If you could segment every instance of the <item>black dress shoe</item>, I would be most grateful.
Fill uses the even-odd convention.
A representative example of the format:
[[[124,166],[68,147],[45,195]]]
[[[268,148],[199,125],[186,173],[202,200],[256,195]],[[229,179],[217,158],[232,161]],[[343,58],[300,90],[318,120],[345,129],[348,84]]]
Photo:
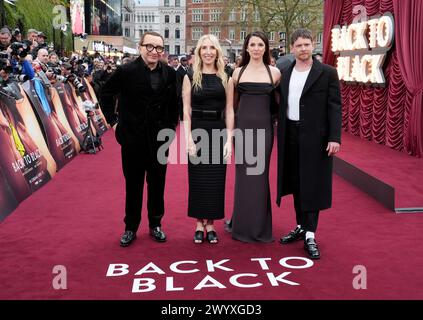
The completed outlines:
[[[166,241],[166,237],[165,233],[161,230],[161,227],[156,227],[152,229],[150,229],[150,234],[153,238],[155,241],[160,242],[164,242]]]
[[[317,244],[313,238],[310,238],[304,241],[304,248],[308,254],[309,258],[312,259],[320,259],[320,253]]]
[[[132,231],[126,230],[128,231],[125,231],[120,240],[120,246],[125,247],[129,245],[135,238],[136,240],[136,233]]]
[[[294,230],[293,230],[287,235],[281,238],[280,241],[281,244],[285,244],[293,242],[299,240],[304,240],[306,231],[298,227]]]

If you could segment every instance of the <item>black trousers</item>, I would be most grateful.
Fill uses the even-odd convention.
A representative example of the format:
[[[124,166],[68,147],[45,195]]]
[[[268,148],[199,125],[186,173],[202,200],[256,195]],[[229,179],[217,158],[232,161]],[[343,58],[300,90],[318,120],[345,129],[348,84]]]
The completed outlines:
[[[166,171],[167,166],[160,164],[157,160],[156,155],[152,156],[142,146],[142,150],[138,147],[126,147],[122,146],[121,150],[122,162],[122,166],[125,179],[126,189],[125,217],[124,221],[126,226],[124,230],[137,231],[141,222],[141,216],[144,184],[145,177],[147,182],[147,193],[148,191],[147,203],[149,226],[151,228],[160,227],[162,218],[164,214],[164,195]]]
[[[301,204],[300,181],[299,174],[301,169],[299,165],[299,122],[287,120],[286,137],[285,160],[284,158],[285,168],[284,173],[288,175],[290,187],[293,191],[294,203],[297,224],[301,226],[305,231],[316,232],[318,223],[319,211],[305,211],[301,210]]]

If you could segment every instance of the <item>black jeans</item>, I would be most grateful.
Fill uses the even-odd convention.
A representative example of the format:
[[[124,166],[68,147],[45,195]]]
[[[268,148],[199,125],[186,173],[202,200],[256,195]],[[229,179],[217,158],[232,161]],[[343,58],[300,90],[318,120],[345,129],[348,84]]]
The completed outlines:
[[[319,210],[311,211],[302,211],[301,208],[300,179],[299,154],[299,128],[300,130],[299,122],[287,120],[286,135],[285,163],[286,169],[284,171],[289,177],[290,186],[293,191],[294,203],[297,224],[301,226],[305,231],[316,232],[317,228],[319,214]]]
[[[164,195],[166,171],[167,166],[158,163],[155,153],[153,156],[146,152],[144,146],[140,151],[140,147],[134,148],[126,147],[122,146],[121,150],[122,160],[122,166],[125,179],[126,189],[125,220],[125,230],[137,231],[141,221],[141,216],[143,196],[144,182],[145,176],[147,183],[147,190],[148,194],[147,201],[148,216],[150,228],[160,227],[162,218],[164,214]]]

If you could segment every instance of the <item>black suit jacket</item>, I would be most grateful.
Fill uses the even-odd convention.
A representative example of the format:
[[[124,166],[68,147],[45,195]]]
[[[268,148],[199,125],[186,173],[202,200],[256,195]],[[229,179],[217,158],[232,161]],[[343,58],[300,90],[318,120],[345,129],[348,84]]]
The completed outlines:
[[[326,149],[328,142],[341,142],[342,108],[339,79],[336,69],[331,66],[323,64],[313,58],[313,64],[303,89],[300,101],[300,122],[299,155],[301,209],[305,211],[322,210],[331,207],[332,185],[332,167],[333,157],[328,157]],[[284,169],[286,128],[289,88],[291,75],[296,62],[294,61],[290,66],[282,70],[282,79],[280,84],[281,96],[278,126],[278,169],[277,204],[280,205],[281,197],[292,192],[287,173]]]
[[[101,100],[103,112],[109,124],[113,126],[118,119],[118,124],[116,130],[116,137],[118,142],[122,145],[129,145],[147,137],[150,141],[155,141],[157,137],[157,133],[160,129],[167,128],[175,129],[178,119],[177,109],[176,78],[175,71],[170,67],[160,62],[158,66],[160,74],[160,84],[158,90],[153,90],[151,86],[150,73],[146,65],[141,57],[132,62],[119,67],[102,88],[101,93]],[[115,114],[113,97],[119,94],[119,105],[118,116]]]

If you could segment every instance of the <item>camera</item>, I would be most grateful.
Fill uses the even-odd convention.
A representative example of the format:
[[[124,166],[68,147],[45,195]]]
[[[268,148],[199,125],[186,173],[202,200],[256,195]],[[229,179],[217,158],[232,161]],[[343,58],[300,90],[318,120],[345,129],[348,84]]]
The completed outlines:
[[[86,90],[85,86],[80,82],[75,74],[72,74],[66,77],[66,81],[72,82],[72,83],[77,91],[80,93],[85,92]]]
[[[95,109],[98,108],[96,103],[94,103],[90,100],[86,100],[84,101],[83,101],[82,105],[85,111],[85,112],[89,113],[90,112],[94,112]]]
[[[10,78],[16,81],[20,82],[24,82],[28,80],[29,80],[29,79],[28,75],[22,74],[14,74],[10,76]]]
[[[13,69],[11,65],[9,64],[7,59],[5,58],[0,58],[0,70],[5,70],[3,71],[9,74],[12,73]]]
[[[0,59],[7,59],[9,58],[9,54],[5,51],[1,51],[3,52],[0,52]]]
[[[52,78],[56,80],[57,81],[62,82],[66,82],[67,80],[67,78],[66,77],[62,75],[62,72],[59,66],[58,68],[57,66],[52,64],[48,64],[49,68],[46,70],[51,73],[52,73]]]
[[[29,52],[31,48],[31,43],[29,40],[25,40],[21,42],[16,42],[12,43],[10,47],[12,51],[11,54],[13,56],[18,56],[21,58],[25,58]]]

